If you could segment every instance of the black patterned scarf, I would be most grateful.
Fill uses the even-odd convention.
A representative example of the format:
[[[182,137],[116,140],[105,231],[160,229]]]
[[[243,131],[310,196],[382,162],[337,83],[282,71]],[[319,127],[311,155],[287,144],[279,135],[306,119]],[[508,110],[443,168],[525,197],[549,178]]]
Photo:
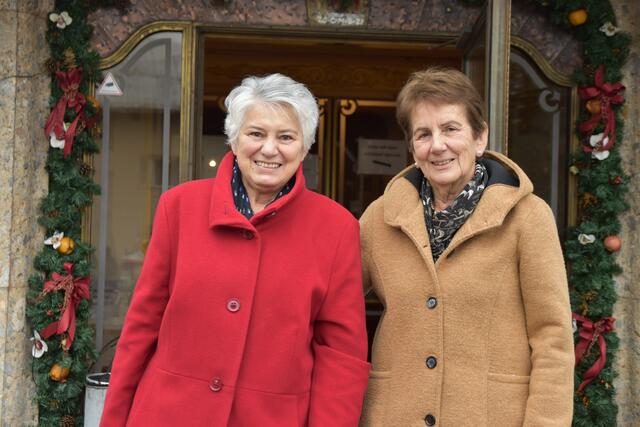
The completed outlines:
[[[479,201],[483,191],[487,184],[489,177],[485,166],[477,162],[475,168],[475,172],[474,176],[451,204],[445,209],[436,213],[433,203],[433,196],[431,184],[423,176],[420,192],[421,197],[424,208],[424,214],[433,258],[435,262],[448,246],[454,235],[474,210]]]
[[[247,192],[242,180],[242,175],[236,158],[234,158],[233,172],[232,173],[231,187],[233,194],[234,203],[237,210],[248,219],[251,219],[254,214],[254,212],[251,206]],[[293,176],[276,196],[269,204],[281,197],[289,193],[293,188],[295,184],[295,173]]]

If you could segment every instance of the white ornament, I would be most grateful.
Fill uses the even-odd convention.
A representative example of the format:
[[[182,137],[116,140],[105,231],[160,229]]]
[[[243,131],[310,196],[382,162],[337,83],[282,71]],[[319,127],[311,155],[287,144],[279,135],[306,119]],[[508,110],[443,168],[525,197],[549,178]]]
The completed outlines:
[[[592,157],[597,159],[601,161],[604,160],[609,157],[610,153],[608,150],[601,151],[597,151],[595,150],[593,151],[592,152]]]
[[[43,242],[47,245],[52,245],[54,249],[58,249],[61,243],[62,238],[64,237],[64,233],[56,231],[53,236],[52,236],[48,238]]]
[[[58,139],[57,136],[53,130],[50,134],[50,146],[53,148],[63,149],[65,145],[65,135],[68,128],[70,124],[68,123],[64,123],[63,126],[64,132],[61,139]]]
[[[581,233],[578,237],[579,242],[583,245],[587,245],[593,243],[596,239],[594,235],[592,234],[585,234]]]
[[[32,353],[33,358],[40,358],[47,350],[48,352],[48,347],[45,341],[44,341],[36,330],[34,330],[34,336],[29,339],[33,342]]]
[[[589,142],[592,147],[595,147],[591,153],[593,158],[600,160],[604,160],[610,156],[609,150],[601,150],[602,147],[607,146],[609,142],[609,138],[604,136],[604,133],[596,134],[590,136]]]
[[[598,29],[602,32],[607,36],[609,37],[613,36],[618,32],[621,30],[610,22],[607,22]]]
[[[51,13],[49,16],[50,21],[56,23],[56,26],[60,29],[64,29],[64,28],[72,23],[72,19],[68,13],[68,12],[64,11],[59,14],[55,13]]]

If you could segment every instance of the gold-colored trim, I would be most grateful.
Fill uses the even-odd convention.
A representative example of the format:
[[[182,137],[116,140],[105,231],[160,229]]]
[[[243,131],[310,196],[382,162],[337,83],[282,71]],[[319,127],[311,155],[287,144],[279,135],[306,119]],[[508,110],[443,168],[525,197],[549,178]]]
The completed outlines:
[[[179,154],[179,182],[185,182],[192,178],[193,173],[192,166],[193,159],[191,147],[194,126],[193,107],[194,101],[196,48],[197,48],[196,26],[192,23],[165,21],[151,23],[142,27],[132,34],[114,53],[100,61],[99,68],[104,69],[110,68],[120,63],[129,56],[138,44],[148,36],[161,32],[182,32],[181,73],[180,131]]]
[[[511,0],[487,1],[487,36],[488,59],[486,63],[486,78],[489,83],[487,90],[489,98],[489,148],[507,155],[508,125],[509,65],[510,39]]]
[[[339,203],[343,204],[344,173],[345,161],[344,161],[346,146],[346,126],[347,116],[354,114],[358,107],[358,102],[350,99],[341,99],[339,104],[340,106],[339,139],[339,155],[338,160],[339,164],[338,171],[338,199]]]
[[[512,36],[511,41],[511,45],[516,47],[525,52],[536,64],[540,68],[544,75],[556,84],[567,87],[572,87],[576,85],[570,77],[562,74],[552,68],[552,67],[546,59],[535,46],[528,41],[518,36]]]
[[[396,101],[364,100],[341,99],[339,103],[340,107],[339,111],[338,158],[338,179],[333,180],[335,189],[335,181],[338,185],[337,197],[337,201],[342,204],[344,196],[345,162],[346,140],[346,135],[347,117],[354,114],[359,107],[396,108]]]
[[[338,166],[339,162],[338,159],[339,145],[336,140],[339,132],[340,103],[336,99],[332,100],[331,111],[332,116],[331,121],[331,127],[330,162],[330,174],[327,178],[330,190],[329,197],[337,201],[338,193]]]
[[[179,182],[182,183],[192,179],[193,175],[193,152],[191,145],[194,119],[193,114],[195,82],[196,39],[197,41],[195,26],[189,25],[183,29],[182,36],[181,97],[180,126],[179,167]]]
[[[555,70],[535,46],[528,41],[518,36],[512,36],[511,41],[511,46],[520,49],[527,57],[531,58],[541,71],[543,75],[557,85],[570,88],[571,92],[569,105],[570,111],[569,127],[572,129],[577,120],[580,103],[575,82],[568,76],[562,74]],[[567,223],[567,227],[571,227],[577,225],[578,209],[577,177],[569,173],[566,187],[567,209],[566,215]],[[579,142],[578,137],[574,131],[570,129],[569,155],[575,152],[579,146]]]
[[[395,108],[396,106],[396,102],[394,101],[388,101],[368,100],[357,100],[357,105],[363,107],[379,107],[383,108],[386,107],[390,107]]]
[[[140,42],[150,35],[160,32],[183,32],[189,28],[193,28],[193,24],[184,22],[162,21],[158,21],[145,25],[137,30],[114,52],[110,55],[100,60],[99,65],[99,69],[105,69],[113,67],[123,61],[133,50]]]
[[[226,98],[224,96],[212,95],[203,95],[202,97],[203,101],[207,102],[211,102],[215,103],[218,108],[222,111],[226,113],[226,108],[224,104],[224,102]]]
[[[432,47],[440,47],[455,43],[460,36],[454,33],[436,32],[390,31],[376,31],[355,27],[322,27],[318,26],[294,28],[285,26],[261,26],[241,27],[225,25],[202,24],[197,27],[206,36],[235,38],[240,36],[246,39],[254,37],[258,40],[262,40],[266,37],[274,39],[293,39],[300,43],[305,43],[311,41],[316,42],[324,40],[328,43],[334,43],[336,39],[343,43],[349,43],[356,42],[364,46],[376,45],[382,42],[399,42],[407,44],[414,43],[427,43],[433,45]]]
[[[567,226],[570,227],[577,225],[578,217],[578,200],[577,177],[570,173],[568,174],[567,203]],[[570,124],[571,128],[570,147],[569,154],[572,155],[578,148],[580,143],[577,133],[572,129],[577,120],[580,101],[578,94],[577,87],[575,84],[571,90],[571,99],[570,106],[571,110],[570,115]]]
[[[324,174],[324,151],[326,134],[325,130],[326,122],[327,106],[328,98],[320,98],[318,101],[319,114],[318,127],[318,145],[317,174],[318,172],[317,180],[318,186],[317,191],[323,194],[325,194],[326,187],[323,182]]]
[[[81,240],[90,244],[92,244],[92,237],[91,228],[92,224],[93,202],[94,198],[93,196],[91,204],[83,208],[81,215]],[[95,183],[94,157],[95,158],[94,154],[84,152],[82,158],[84,163],[86,163],[91,169],[92,182],[93,180]],[[88,89],[88,95],[95,98],[95,82],[90,82]],[[97,138],[98,134],[95,129],[91,131],[94,142]]]
[[[512,0],[510,0],[505,2],[506,26],[506,36],[502,42],[503,42],[504,59],[503,60],[505,85],[503,89],[503,137],[504,137],[503,144],[504,154],[508,156],[509,144],[509,130],[508,126],[509,122],[509,93],[510,71],[510,57],[511,35]]]

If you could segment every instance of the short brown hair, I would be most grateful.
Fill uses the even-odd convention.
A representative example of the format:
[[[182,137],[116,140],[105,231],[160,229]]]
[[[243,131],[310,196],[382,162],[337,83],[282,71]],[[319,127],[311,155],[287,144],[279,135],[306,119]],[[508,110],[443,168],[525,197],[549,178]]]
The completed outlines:
[[[396,118],[405,135],[410,151],[413,151],[411,115],[415,107],[422,102],[447,105],[462,105],[466,113],[467,119],[471,127],[474,138],[478,138],[487,127],[485,117],[484,102],[468,77],[460,71],[450,68],[433,67],[413,73],[398,95],[396,103]]]

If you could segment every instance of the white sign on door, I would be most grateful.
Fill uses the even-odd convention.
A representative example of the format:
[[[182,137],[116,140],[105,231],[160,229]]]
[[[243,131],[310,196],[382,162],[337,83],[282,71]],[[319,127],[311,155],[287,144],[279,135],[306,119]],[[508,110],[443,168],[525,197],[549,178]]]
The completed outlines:
[[[100,85],[97,91],[98,95],[111,96],[122,96],[123,93],[115,78],[111,72],[107,72],[105,77],[103,81]]]
[[[407,150],[406,143],[401,140],[387,140],[358,138],[358,174],[385,175],[394,175],[407,166]]]

